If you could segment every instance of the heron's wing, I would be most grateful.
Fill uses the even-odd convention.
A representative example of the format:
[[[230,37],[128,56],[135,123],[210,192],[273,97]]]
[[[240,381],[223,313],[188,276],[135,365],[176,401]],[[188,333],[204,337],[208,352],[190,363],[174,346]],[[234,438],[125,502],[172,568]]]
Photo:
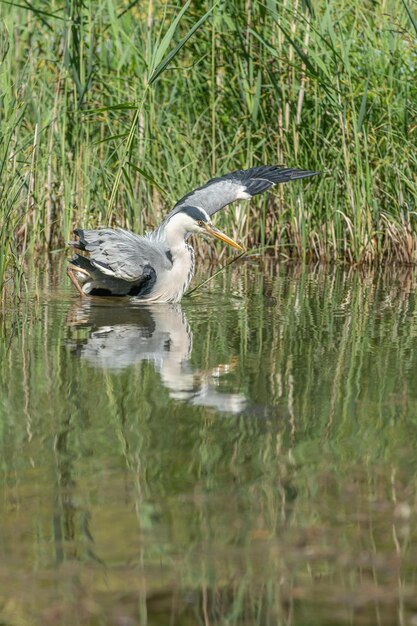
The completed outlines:
[[[191,192],[179,200],[167,217],[169,218],[186,206],[196,206],[205,210],[208,214],[212,215],[235,200],[242,199],[248,199],[253,196],[264,192],[276,184],[315,175],[319,172],[301,170],[276,166],[261,166],[245,170],[237,170],[221,177],[212,179],[203,186]]]
[[[151,268],[158,274],[158,270],[172,268],[172,263],[159,246],[146,238],[121,229],[116,229],[102,228],[104,229],[92,230],[77,229],[73,232],[79,237],[78,241],[69,242],[71,246],[89,253],[89,261],[105,275],[124,280],[135,282],[147,277]]]

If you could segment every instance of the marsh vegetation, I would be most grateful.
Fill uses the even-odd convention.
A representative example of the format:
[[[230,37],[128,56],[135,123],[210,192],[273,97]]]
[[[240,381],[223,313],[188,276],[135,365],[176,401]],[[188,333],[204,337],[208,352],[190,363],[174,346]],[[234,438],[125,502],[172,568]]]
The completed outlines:
[[[138,231],[154,226],[180,196],[217,174],[262,163],[279,163],[322,171],[321,179],[301,188],[298,184],[252,202],[250,209],[237,205],[221,218],[232,236],[239,237],[249,246],[269,246],[285,257],[367,263],[381,259],[410,263],[416,259],[415,215],[416,197],[416,49],[417,25],[413,4],[398,0],[377,2],[308,1],[192,2],[168,4],[154,0],[144,3],[70,0],[63,2],[37,0],[25,8],[14,2],[0,2],[0,222],[0,285],[8,278],[24,278],[25,261],[32,255],[61,249],[74,226],[119,225]]]

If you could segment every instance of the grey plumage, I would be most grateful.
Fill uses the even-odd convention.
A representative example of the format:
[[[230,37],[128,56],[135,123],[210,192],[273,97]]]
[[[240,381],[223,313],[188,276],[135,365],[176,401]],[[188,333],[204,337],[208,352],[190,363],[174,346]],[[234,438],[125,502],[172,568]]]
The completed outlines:
[[[119,229],[104,228],[95,230],[75,229],[78,240],[69,242],[72,247],[88,254],[89,258],[77,253],[70,262],[68,274],[81,295],[129,295],[148,301],[180,301],[194,273],[194,252],[187,242],[190,233],[210,234],[239,249],[238,244],[216,229],[211,222],[211,216],[222,208],[238,199],[246,199],[264,192],[276,184],[315,175],[317,172],[272,166],[262,166],[244,170],[237,170],[222,177],[212,179],[205,185],[189,193],[178,202],[156,230],[143,236]]]
[[[167,219],[181,210],[185,206],[190,205],[202,208],[211,216],[229,204],[239,199],[246,199],[262,193],[277,184],[316,175],[318,172],[273,166],[260,166],[244,170],[237,170],[223,176],[212,179],[201,187],[187,194],[177,202],[172,211],[168,214]]]
[[[89,230],[77,229],[73,232],[79,237],[79,241],[69,243],[74,247],[89,253],[92,265],[107,275],[130,282],[135,282],[142,278],[145,266],[158,267],[168,270],[172,268],[172,263],[167,256],[163,245],[157,245],[149,239],[121,229],[114,229],[104,228],[97,230]]]
[[[86,284],[89,290],[84,292],[89,295],[106,296],[126,296],[145,297],[151,292],[156,280],[156,271],[150,264],[143,264],[140,275],[136,280],[124,279],[110,274],[109,266],[78,254],[77,254],[70,260],[70,266],[77,272],[83,272],[79,279]],[[96,233],[101,231],[83,231],[83,233]],[[84,278],[88,276],[87,280]]]

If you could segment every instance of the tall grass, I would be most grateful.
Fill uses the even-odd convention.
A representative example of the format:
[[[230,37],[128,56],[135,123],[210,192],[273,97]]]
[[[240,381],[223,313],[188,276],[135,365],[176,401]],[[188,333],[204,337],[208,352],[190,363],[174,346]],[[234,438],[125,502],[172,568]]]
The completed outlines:
[[[417,25],[413,5],[399,0],[384,0],[378,4],[334,0],[311,3],[298,0],[213,3],[197,1],[170,4],[157,0],[141,3],[101,0],[84,4],[81,0],[47,1],[36,0],[26,7],[0,2],[0,120],[0,286],[11,276],[23,278],[25,258],[32,252],[46,252],[62,247],[76,223],[89,227],[111,224],[139,230],[153,227],[180,196],[214,175],[262,163],[279,163],[322,171],[321,179],[292,185],[252,202],[250,209],[237,205],[220,218],[229,231],[249,245],[269,245],[285,256],[366,263],[384,259],[409,263],[416,261],[416,103]]]

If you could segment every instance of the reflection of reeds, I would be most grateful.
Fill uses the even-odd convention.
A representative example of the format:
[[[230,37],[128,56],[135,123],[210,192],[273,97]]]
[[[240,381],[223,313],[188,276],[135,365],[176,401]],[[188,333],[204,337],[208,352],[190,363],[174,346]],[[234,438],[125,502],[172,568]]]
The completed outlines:
[[[69,307],[60,291],[45,303],[44,285],[30,284],[36,298],[5,315],[0,324],[0,421],[1,469],[3,557],[0,573],[0,618],[10,623],[25,614],[32,623],[72,624],[76,613],[81,625],[136,619],[144,623],[155,614],[171,615],[172,623],[245,624],[298,624],[303,612],[318,615],[318,623],[351,622],[358,614],[362,623],[394,623],[397,610],[406,616],[414,612],[416,481],[415,442],[417,334],[415,328],[416,272],[365,268],[349,271],[279,266],[270,258],[231,267],[183,306],[193,333],[192,365],[207,372],[219,362],[235,364],[222,384],[224,390],[243,391],[255,409],[238,417],[171,401],[152,365],[145,362],[117,372],[99,370],[76,358],[66,346],[70,340],[88,337],[88,316],[80,325],[67,323]],[[256,408],[267,405],[267,417]],[[61,283],[52,272],[47,280]],[[30,582],[21,572],[32,571]]]
[[[252,202],[250,210],[238,205],[221,218],[229,232],[249,246],[271,244],[282,256],[328,260],[343,258],[354,263],[369,263],[379,258],[409,263],[416,260],[415,223],[415,105],[416,99],[414,28],[412,9],[399,0],[367,6],[354,2],[347,12],[340,0],[311,3],[240,2],[232,0],[226,4],[177,3],[177,8],[155,1],[140,9],[138,3],[72,0],[61,7],[41,10],[35,2],[26,8],[0,2],[0,65],[0,224],[0,286],[12,275],[18,290],[24,273],[24,257],[34,251],[61,248],[76,223],[89,227],[110,223],[139,231],[154,226],[178,197],[214,175],[256,164],[282,162],[322,171],[322,178],[284,188]]]

